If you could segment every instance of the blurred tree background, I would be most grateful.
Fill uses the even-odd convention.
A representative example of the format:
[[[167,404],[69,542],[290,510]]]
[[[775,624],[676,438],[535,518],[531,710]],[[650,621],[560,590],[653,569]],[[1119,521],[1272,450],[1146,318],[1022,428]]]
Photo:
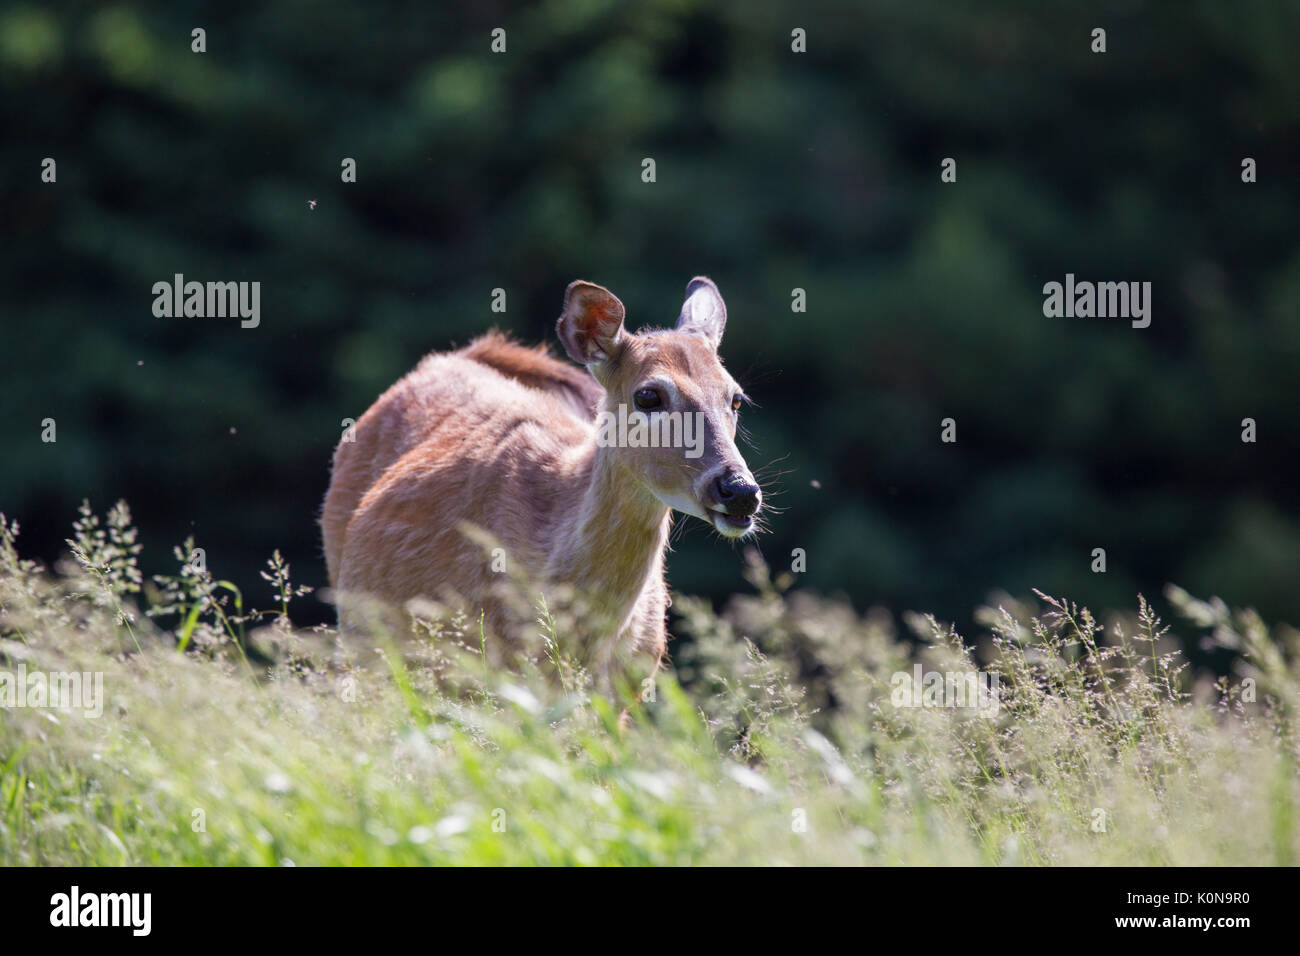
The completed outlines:
[[[0,365],[0,508],[23,523],[24,551],[52,560],[84,496],[99,510],[125,496],[143,532],[147,570],[172,570],[171,547],[193,533],[213,569],[269,604],[256,570],[278,546],[306,584],[325,583],[316,518],[341,428],[427,351],[463,343],[492,324],[551,343],[565,284],[579,276],[609,286],[627,303],[631,325],[670,325],[691,275],[712,275],[729,301],[725,361],[760,404],[744,414],[750,463],[775,475],[773,531],[758,543],[774,567],[807,550],[802,586],[847,593],[856,605],[929,610],[962,623],[991,590],[1061,592],[1095,606],[1132,606],[1134,591],[1155,595],[1167,580],[1300,623],[1300,492],[1297,488],[1300,251],[1295,224],[1300,145],[1299,6],[1267,3],[830,3],[567,0],[533,4],[101,3],[9,3],[0,14],[4,326]],[[189,279],[261,281],[261,326],[245,330],[236,319],[155,318],[152,285],[178,273]],[[1042,286],[1069,273],[1086,280],[1151,281],[1154,321],[1043,317]],[[738,551],[690,521],[669,564],[675,588],[720,599],[743,586]],[[57,184],[39,181],[43,157],[57,159]],[[940,182],[942,158],[958,160],[957,183]],[[939,442],[944,417],[957,420],[957,444]],[[1108,573],[1091,573],[1093,547],[1106,548]],[[356,158],[357,183],[340,182],[342,158]],[[1259,182],[1242,183],[1242,158],[1257,160]],[[1240,441],[1244,417],[1258,421],[1258,443]],[[1091,52],[1092,28],[1107,29],[1107,53]],[[493,28],[507,30],[507,53],[489,51]],[[807,314],[791,313],[793,288],[807,290]],[[489,311],[495,287],[507,290],[508,312]],[[193,28],[206,29],[207,53],[190,52]],[[792,29],[807,30],[807,53],[791,52]],[[57,443],[41,442],[43,419],[57,421]],[[656,160],[657,182],[641,181],[642,158]]]

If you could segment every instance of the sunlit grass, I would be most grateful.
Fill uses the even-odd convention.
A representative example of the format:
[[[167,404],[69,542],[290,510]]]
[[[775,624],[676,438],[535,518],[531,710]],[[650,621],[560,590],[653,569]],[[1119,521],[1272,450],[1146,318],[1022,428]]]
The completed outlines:
[[[0,863],[9,864],[1068,864],[1291,864],[1297,860],[1296,634],[1268,631],[1255,616],[1171,591],[1165,597],[1187,620],[1186,633],[1238,654],[1235,673],[1215,685],[1184,667],[1174,639],[1147,604],[1102,628],[1086,610],[1045,596],[1031,608],[1009,599],[980,613],[984,633],[967,642],[930,619],[907,619],[912,638],[895,633],[895,621],[795,591],[753,566],[754,591],[717,616],[704,603],[679,597],[681,645],[673,668],[620,729],[621,703],[591,695],[580,668],[565,660],[564,620],[544,612],[537,655],[508,672],[489,667],[478,620],[426,620],[407,633],[346,642],[333,631],[293,632],[286,610],[302,594],[277,554],[267,565],[267,613],[195,562],[192,542],[177,550],[179,574],[145,583],[134,567],[138,550],[125,506],[99,520],[84,512],[71,539],[75,557],[51,575],[18,557],[12,524],[0,531],[0,670],[101,671],[107,700],[101,718],[45,708],[0,709]],[[969,709],[894,706],[890,678],[916,664],[940,672],[980,671],[999,678],[999,713],[986,718]]]

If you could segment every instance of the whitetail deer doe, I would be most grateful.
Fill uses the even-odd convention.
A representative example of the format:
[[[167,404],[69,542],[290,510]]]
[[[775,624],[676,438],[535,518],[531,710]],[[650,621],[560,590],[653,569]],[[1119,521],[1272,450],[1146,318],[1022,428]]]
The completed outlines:
[[[634,686],[660,667],[666,646],[664,560],[673,509],[704,520],[729,539],[752,532],[762,495],[734,441],[744,392],[725,370],[717,354],[727,310],[713,281],[699,276],[691,281],[675,329],[628,333],[623,303],[605,288],[580,280],[569,285],[556,331],[569,356],[590,374],[490,332],[457,352],[431,354],[379,398],[336,450],[322,522],[330,582],[341,597],[340,620],[347,628],[347,595],[366,595],[400,606],[412,598],[453,599],[485,619],[493,635],[508,639],[509,627],[496,587],[503,579],[482,540],[466,530],[480,528],[545,591],[547,583],[572,586],[582,606],[581,654],[601,689],[611,690],[617,678]]]

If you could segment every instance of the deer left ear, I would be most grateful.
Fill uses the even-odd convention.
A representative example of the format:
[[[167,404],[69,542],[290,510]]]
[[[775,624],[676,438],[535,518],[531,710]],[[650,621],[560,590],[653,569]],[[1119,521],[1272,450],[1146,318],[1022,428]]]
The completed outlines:
[[[726,306],[715,284],[708,277],[698,276],[691,280],[686,289],[686,296],[676,327],[678,331],[701,335],[708,339],[716,350],[720,344],[726,322]]]
[[[567,287],[563,312],[557,323],[557,334],[573,361],[589,366],[599,364],[616,357],[624,341],[624,327],[625,309],[620,300],[604,287],[578,279]]]

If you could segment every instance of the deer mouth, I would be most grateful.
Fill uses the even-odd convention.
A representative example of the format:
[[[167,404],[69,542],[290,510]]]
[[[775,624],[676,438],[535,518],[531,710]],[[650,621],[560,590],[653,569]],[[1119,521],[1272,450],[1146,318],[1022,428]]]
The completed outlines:
[[[665,494],[655,491],[655,495],[665,506],[708,522],[723,536],[729,538],[739,538],[753,531],[756,526],[756,516],[758,508],[748,512],[729,513],[720,504],[707,504],[691,496]]]
[[[719,532],[727,537],[740,537],[753,530],[755,523],[755,513],[741,514],[731,514],[715,507],[710,508],[712,523]]]

